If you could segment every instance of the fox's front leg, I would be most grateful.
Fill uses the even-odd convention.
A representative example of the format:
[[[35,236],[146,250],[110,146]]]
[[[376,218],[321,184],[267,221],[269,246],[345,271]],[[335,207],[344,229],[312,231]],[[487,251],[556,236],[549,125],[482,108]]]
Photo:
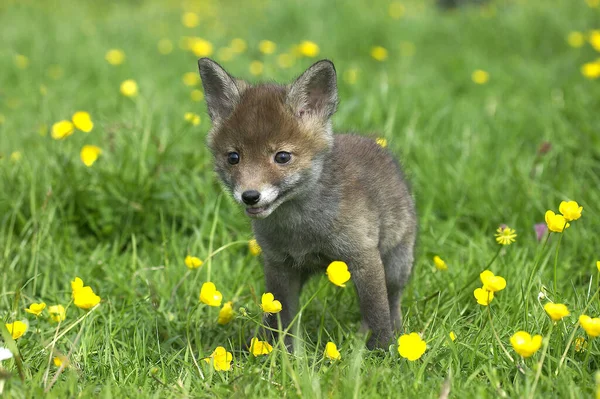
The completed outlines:
[[[377,249],[373,249],[359,254],[348,260],[351,273],[358,295],[361,313],[364,322],[371,332],[371,336],[367,343],[367,348],[372,349],[376,347],[385,348],[390,344],[393,335],[392,330],[390,311],[388,300],[384,267]]]
[[[276,314],[265,314],[263,322],[268,328],[267,337],[275,339],[278,335],[274,330],[279,329],[278,320],[278,316],[281,321],[281,332],[286,330],[297,313],[299,308],[299,297],[303,279],[301,274],[298,270],[294,269],[290,262],[273,259],[265,255],[264,262],[264,273],[266,281],[266,292],[272,293],[275,299],[280,301],[282,305],[282,310]],[[285,340],[286,347],[291,350],[292,340],[290,335],[286,335]]]

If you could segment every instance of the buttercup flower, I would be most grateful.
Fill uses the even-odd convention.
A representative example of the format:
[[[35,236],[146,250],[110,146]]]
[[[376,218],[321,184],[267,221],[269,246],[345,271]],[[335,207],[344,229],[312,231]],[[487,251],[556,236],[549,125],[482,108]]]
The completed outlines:
[[[473,72],[471,77],[473,82],[480,85],[486,84],[489,80],[489,73],[483,70],[478,69]]]
[[[403,16],[405,12],[405,8],[403,4],[400,2],[394,2],[389,4],[388,12],[389,16],[393,19],[399,19]]]
[[[230,43],[230,47],[234,53],[239,54],[239,53],[243,53],[247,48],[247,44],[245,40],[240,38],[233,38]]]
[[[267,341],[261,341],[254,337],[251,341],[250,347],[250,351],[255,357],[263,355],[266,355],[272,352],[273,348]]]
[[[213,366],[216,371],[229,371],[231,368],[232,357],[233,359],[232,353],[227,351],[224,347],[218,346],[210,356],[211,357],[203,359],[208,363],[211,363],[211,358],[212,360]]]
[[[456,339],[456,335],[454,331],[451,331],[449,334],[450,339],[453,341],[457,340]]]
[[[56,140],[63,139],[73,134],[75,128],[72,122],[67,120],[63,120],[53,124],[52,129],[51,137]]]
[[[198,85],[200,82],[200,78],[198,73],[196,72],[188,72],[183,75],[182,79],[183,83],[187,86],[193,87]]]
[[[503,245],[509,245],[514,242],[517,236],[516,231],[507,226],[505,227],[499,227],[496,231],[496,235],[495,235],[497,243]]]
[[[71,283],[72,291],[72,296],[74,300],[74,304],[78,307],[85,310],[89,310],[98,304],[102,300],[99,296],[95,294],[91,287],[83,285],[83,281],[77,276]]]
[[[200,301],[210,306],[218,307],[221,306],[222,296],[221,292],[217,291],[215,284],[211,282],[205,282],[201,288],[200,297]]]
[[[207,57],[213,54],[213,44],[208,41],[204,39],[198,38],[194,38],[191,45],[191,51],[198,57]]]
[[[318,45],[315,43],[311,41],[303,41],[298,45],[298,50],[300,54],[306,57],[315,57],[319,54],[320,50]]]
[[[337,348],[336,344],[332,342],[327,342],[324,352],[324,356],[328,359],[333,361],[341,359],[341,355]]]
[[[553,321],[558,321],[565,317],[569,315],[570,313],[566,305],[562,304],[556,304],[550,302],[544,305],[544,309],[549,316]]]
[[[572,47],[577,48],[582,47],[585,43],[585,37],[581,32],[575,31],[573,31],[568,34],[567,39],[567,43]]]
[[[510,338],[511,344],[516,352],[522,357],[527,358],[531,356],[541,347],[542,343],[542,335],[536,335],[533,337],[528,333],[524,331],[519,331]]]
[[[29,308],[26,308],[25,311],[36,316],[39,316],[46,307],[46,305],[43,301],[42,303],[32,303]]]
[[[583,207],[578,205],[577,201],[562,201],[559,206],[559,210],[563,216],[566,221],[572,221],[576,220],[580,218],[582,213]]]
[[[398,351],[401,356],[411,361],[414,361],[420,358],[425,352],[427,347],[425,341],[421,338],[419,334],[414,332],[409,334],[405,334],[399,337],[398,342]]]
[[[182,23],[185,27],[189,28],[193,28],[199,25],[199,15],[193,12],[185,12],[182,16]]]
[[[574,342],[575,350],[576,352],[580,352],[586,349],[588,345],[587,346],[587,342],[584,337],[577,337]]]
[[[23,55],[19,54],[16,54],[14,58],[14,62],[18,69],[25,69],[28,67],[29,63],[29,58]]]
[[[53,363],[56,367],[60,367],[64,364],[68,364],[68,362],[66,358],[62,356],[58,356],[53,358]]]
[[[138,86],[135,80],[129,79],[122,82],[120,88],[120,93],[126,97],[136,97],[138,94]]]
[[[87,167],[91,167],[102,153],[102,149],[97,146],[93,145],[84,145],[80,152],[80,159]]]
[[[111,49],[106,53],[105,57],[106,61],[110,64],[114,66],[120,65],[124,62],[125,58],[125,54],[122,50],[118,49]]]
[[[185,259],[184,262],[186,266],[190,269],[195,269],[200,267],[204,263],[197,257],[196,257],[188,255]]]
[[[11,335],[14,340],[16,340],[23,336],[27,330],[28,327],[27,324],[21,321],[14,321],[16,322],[4,324],[6,325],[5,326]]]
[[[326,273],[330,281],[334,284],[341,287],[345,287],[345,283],[350,280],[351,276],[350,272],[348,271],[348,267],[346,263],[341,261],[335,261],[330,263],[330,264],[327,268]]]
[[[494,293],[485,289],[486,288],[479,288],[474,290],[474,296],[476,299],[478,304],[482,305],[483,306],[487,306],[490,304],[494,297]]]
[[[4,347],[0,347],[0,362],[6,360],[10,359],[13,357],[12,353],[9,349]]]
[[[503,290],[506,286],[506,281],[503,277],[499,276],[495,276],[491,271],[486,270],[480,274],[480,278],[483,284],[483,288],[488,291],[497,292]]]
[[[600,272],[600,261],[597,261],[596,264],[596,266],[599,272]]]
[[[583,64],[581,67],[581,72],[583,76],[589,79],[596,79],[600,77],[600,62],[590,62]]]
[[[371,57],[376,60],[381,62],[386,60],[388,57],[388,50],[381,46],[376,46],[371,49]]]
[[[433,261],[435,266],[437,270],[444,271],[448,269],[446,262],[437,255],[433,257]]]
[[[580,324],[587,334],[591,337],[595,337],[600,336],[600,318],[592,318],[586,315],[580,315],[579,320]]]
[[[261,307],[263,312],[268,313],[273,313],[272,314],[280,312],[282,309],[282,305],[280,301],[274,299],[274,295],[271,293],[266,293],[262,295],[261,302]]]
[[[343,73],[343,78],[345,82],[351,85],[352,85],[356,83],[358,79],[359,71],[357,68],[350,68]]]
[[[377,138],[376,141],[377,144],[384,148],[387,147],[387,140],[384,138]]]
[[[257,256],[261,254],[262,250],[256,239],[251,239],[248,243],[248,248],[251,255],[256,256]]]
[[[160,54],[165,55],[169,54],[172,52],[173,48],[173,43],[168,39],[162,39],[157,43],[157,47]]]
[[[203,100],[204,99],[204,95],[202,91],[197,89],[194,89],[190,94],[190,99],[191,97],[192,101],[199,102]]]
[[[589,32],[589,41],[592,46],[596,51],[600,52],[600,30],[593,30]]]
[[[54,305],[48,307],[48,310],[52,321],[56,322],[60,322],[66,319],[66,312],[64,307],[61,305]]]
[[[186,112],[184,115],[184,119],[189,123],[194,126],[196,126],[200,124],[201,120],[200,116],[194,113],[190,112]]]
[[[545,215],[545,220],[549,230],[553,232],[557,232],[560,233],[571,225],[565,221],[567,220],[561,215],[555,214],[552,210],[548,210]]]
[[[267,40],[261,40],[258,47],[260,52],[264,54],[273,54],[276,50],[276,45],[273,41]]]
[[[257,76],[262,74],[264,69],[264,64],[260,61],[255,60],[250,63],[249,70],[252,75]]]
[[[72,121],[75,127],[80,130],[87,133],[91,131],[94,125],[88,112],[78,111],[72,117]]]
[[[234,313],[232,306],[234,304],[230,301],[224,304],[219,313],[218,320],[218,324],[223,325],[227,324],[233,319]]]

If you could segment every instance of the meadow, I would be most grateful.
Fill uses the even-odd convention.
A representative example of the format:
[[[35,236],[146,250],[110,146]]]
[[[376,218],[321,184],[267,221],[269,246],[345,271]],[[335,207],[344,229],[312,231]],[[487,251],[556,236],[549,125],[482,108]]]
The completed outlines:
[[[511,0],[478,2],[443,11],[432,1],[270,1],[220,2],[215,0],[157,1],[3,1],[0,5],[0,285],[0,396],[8,398],[56,397],[143,398],[198,397],[541,397],[600,398],[600,341],[581,326],[580,314],[600,318],[600,217],[600,0]],[[261,324],[264,284],[259,249],[248,244],[253,238],[249,220],[218,184],[204,139],[210,126],[197,69],[197,58],[210,55],[235,76],[252,81],[290,81],[322,57],[337,65],[340,104],[333,123],[338,132],[359,132],[377,139],[402,160],[416,200],[420,224],[414,274],[403,296],[404,334],[417,333],[427,349],[407,360],[396,342],[385,351],[368,351],[359,330],[360,316],[351,278],[344,289],[331,283],[325,274],[313,278],[302,293],[303,309],[295,324],[296,351],[288,354],[280,342],[256,357],[245,346]],[[561,201],[576,201],[584,212],[564,230],[565,219],[546,219],[548,209],[558,214]],[[213,282],[223,298],[218,307],[199,301],[203,283]],[[492,301],[481,290],[480,273],[488,269],[504,279],[487,280],[488,291],[496,291]],[[515,348],[513,336],[519,331],[542,336]],[[337,344],[339,360],[323,354],[328,341]],[[219,345],[232,357],[212,355]],[[511,236],[500,245],[495,234]],[[566,304],[569,314],[551,305]]]

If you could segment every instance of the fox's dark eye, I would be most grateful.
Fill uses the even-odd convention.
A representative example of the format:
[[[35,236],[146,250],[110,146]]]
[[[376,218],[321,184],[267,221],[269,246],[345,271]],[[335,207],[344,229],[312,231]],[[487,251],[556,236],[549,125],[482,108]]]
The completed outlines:
[[[277,153],[276,152],[275,159],[274,157],[275,162],[280,164],[284,164],[288,163],[291,159],[291,153],[282,151]]]
[[[229,164],[234,165],[239,163],[240,157],[238,153],[236,152],[229,152],[227,158]]]

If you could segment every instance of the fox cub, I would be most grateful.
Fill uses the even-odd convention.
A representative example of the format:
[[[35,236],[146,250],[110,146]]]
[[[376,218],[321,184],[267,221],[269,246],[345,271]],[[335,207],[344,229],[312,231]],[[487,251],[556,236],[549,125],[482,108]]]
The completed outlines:
[[[331,261],[339,260],[347,263],[358,295],[364,327],[372,332],[366,346],[370,348],[388,346],[395,330],[401,327],[400,299],[411,272],[417,226],[414,202],[398,164],[387,151],[370,139],[356,135],[333,135],[331,119],[337,108],[338,98],[335,67],[331,61],[323,60],[315,63],[290,85],[268,83],[253,85],[233,77],[212,59],[202,58],[198,63],[212,128],[206,141],[214,157],[215,169],[222,182],[251,219],[257,241],[263,249],[266,290],[282,303],[281,326],[286,329],[298,311],[301,287],[312,273],[322,273]],[[264,321],[267,326],[277,328],[277,315],[268,315]]]

